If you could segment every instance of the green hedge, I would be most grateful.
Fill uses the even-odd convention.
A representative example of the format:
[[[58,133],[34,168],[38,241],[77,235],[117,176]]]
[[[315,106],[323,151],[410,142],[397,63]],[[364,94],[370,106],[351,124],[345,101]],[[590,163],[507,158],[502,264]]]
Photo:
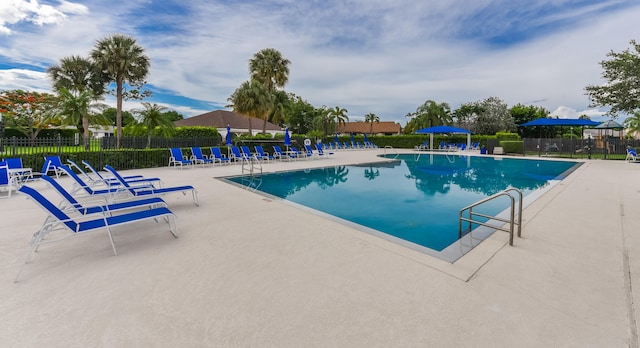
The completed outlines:
[[[94,168],[99,169],[103,168],[107,163],[117,169],[125,169],[148,168],[168,166],[169,153],[168,149],[142,149],[140,150],[96,151],[84,151],[72,153],[65,153],[61,155],[57,153],[41,153],[21,156],[25,167],[33,168],[34,171],[40,171],[44,164],[44,156],[59,156],[64,164],[69,158],[80,165],[82,160],[88,161]],[[183,150],[184,156],[191,156],[190,151]]]
[[[38,134],[37,138],[54,138],[59,136],[63,138],[73,138],[77,131],[76,129],[42,129]],[[25,134],[13,128],[5,128],[4,133],[4,137],[7,138],[17,137],[18,138],[28,138]]]
[[[505,153],[511,153],[524,154],[524,142],[522,141],[500,141],[500,146],[504,148]]]

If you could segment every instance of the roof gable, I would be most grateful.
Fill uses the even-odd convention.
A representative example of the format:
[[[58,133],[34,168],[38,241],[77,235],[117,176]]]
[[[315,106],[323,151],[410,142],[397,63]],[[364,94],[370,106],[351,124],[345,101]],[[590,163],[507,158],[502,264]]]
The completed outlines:
[[[180,120],[174,122],[175,127],[184,126],[194,126],[215,127],[219,129],[226,128],[227,124],[233,129],[249,129],[249,122],[251,122],[251,129],[262,129],[264,120],[238,114],[231,111],[223,110],[215,110],[210,112]],[[266,130],[282,130],[282,128],[277,125],[270,122],[267,122]]]

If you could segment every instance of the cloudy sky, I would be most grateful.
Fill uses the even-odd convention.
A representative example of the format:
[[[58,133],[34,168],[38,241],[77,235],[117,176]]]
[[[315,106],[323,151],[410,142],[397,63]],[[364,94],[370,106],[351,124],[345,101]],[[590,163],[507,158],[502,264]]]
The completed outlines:
[[[350,120],[360,120],[365,113],[375,113],[384,121],[407,122],[405,115],[429,99],[449,103],[454,110],[462,104],[496,96],[511,106],[518,103],[540,106],[561,117],[575,118],[586,113],[598,121],[604,109],[590,109],[584,86],[602,83],[600,63],[608,52],[628,49],[630,39],[640,40],[640,1],[630,0],[308,0],[0,0],[0,90],[15,89],[50,91],[50,82],[44,73],[46,68],[71,55],[87,56],[97,40],[114,33],[132,35],[152,59],[148,87],[155,94],[149,101],[168,106],[188,117],[224,107],[230,94],[248,77],[248,60],[259,50],[270,47],[277,49],[291,62],[289,82],[285,89],[302,97],[315,106],[347,108]],[[137,108],[136,103],[126,103],[125,109]]]

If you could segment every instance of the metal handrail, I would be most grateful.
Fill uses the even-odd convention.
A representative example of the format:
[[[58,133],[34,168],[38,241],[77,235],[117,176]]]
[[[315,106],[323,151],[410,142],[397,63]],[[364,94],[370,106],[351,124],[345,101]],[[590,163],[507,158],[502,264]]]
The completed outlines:
[[[255,169],[259,169],[259,173],[262,174],[262,168],[260,160],[255,156],[251,156],[249,159],[243,158],[241,162],[242,169],[242,173],[248,172],[250,175],[254,175]],[[249,167],[245,169],[245,164]]]
[[[473,224],[490,227],[492,228],[510,233],[509,245],[513,246],[514,225],[518,225],[517,236],[521,238],[522,210],[523,195],[521,190],[514,188],[508,188],[491,196],[470,205],[461,209],[459,215],[459,238],[462,238],[463,229],[462,228],[463,221],[468,222],[468,231],[471,232]],[[509,219],[500,218],[496,216],[492,216],[476,212],[473,211],[473,208],[503,196],[507,196],[510,200],[510,212]],[[477,221],[472,218],[475,216],[487,218],[509,224],[509,228],[507,229],[501,225],[497,225],[485,222]],[[517,193],[518,197],[518,203],[517,220],[516,222],[515,199],[511,192]],[[464,211],[468,211],[468,217],[463,217]]]
[[[393,158],[397,158],[399,155],[398,151],[391,146],[389,145],[385,145],[387,146],[384,146],[383,150],[384,150],[383,154],[386,155],[387,153],[387,149],[393,150],[395,154],[395,157]]]

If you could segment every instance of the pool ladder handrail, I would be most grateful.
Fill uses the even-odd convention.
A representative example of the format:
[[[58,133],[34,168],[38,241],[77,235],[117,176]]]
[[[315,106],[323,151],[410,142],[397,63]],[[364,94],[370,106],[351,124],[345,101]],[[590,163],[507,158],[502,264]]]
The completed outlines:
[[[254,155],[249,158],[243,158],[241,162],[242,170],[242,175],[246,172],[250,174],[250,175],[254,175],[254,173],[258,168],[260,176],[262,173],[262,166],[260,160]],[[245,163],[247,166],[247,168],[245,168]]]
[[[387,153],[387,149],[393,150],[395,154],[395,157],[393,158],[397,158],[399,155],[398,151],[395,149],[390,145],[385,145],[383,149],[383,155],[386,155]]]
[[[471,232],[473,223],[474,224],[485,226],[510,233],[509,241],[509,245],[513,247],[514,232],[514,228],[517,224],[517,236],[521,239],[522,215],[522,206],[523,196],[522,191],[516,188],[508,188],[491,196],[470,205],[461,209],[459,215],[459,239],[462,238],[462,229],[463,221],[468,222],[468,231]],[[496,216],[492,216],[476,212],[473,211],[473,208],[503,196],[507,196],[510,200],[510,213],[508,219],[501,218]],[[483,217],[492,219],[486,222],[477,221],[472,218],[475,216]],[[498,225],[487,223],[493,220],[509,224],[508,228],[504,228],[504,224]],[[512,194],[514,192],[518,195],[517,220],[516,222],[516,199]],[[468,210],[468,218],[462,215]]]

